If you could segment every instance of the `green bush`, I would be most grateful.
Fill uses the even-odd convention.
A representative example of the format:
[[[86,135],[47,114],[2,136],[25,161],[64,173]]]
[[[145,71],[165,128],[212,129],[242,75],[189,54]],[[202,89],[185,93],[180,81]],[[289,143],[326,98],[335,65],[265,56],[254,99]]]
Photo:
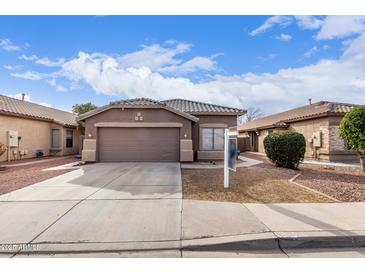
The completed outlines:
[[[365,106],[360,107],[356,107],[346,114],[342,120],[340,126],[340,135],[346,142],[349,149],[356,151],[358,151],[362,165],[362,169],[365,173]]]
[[[287,131],[282,132],[275,132],[270,134],[264,138],[264,146],[267,157],[278,167],[283,167],[293,169],[297,169],[300,161],[304,160],[304,156],[306,147],[305,139],[303,135],[299,133],[295,132]]]

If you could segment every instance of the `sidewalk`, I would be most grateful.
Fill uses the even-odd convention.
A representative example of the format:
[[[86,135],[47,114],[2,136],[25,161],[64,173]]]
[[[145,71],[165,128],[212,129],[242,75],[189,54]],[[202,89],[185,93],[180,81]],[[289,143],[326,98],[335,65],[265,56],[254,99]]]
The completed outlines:
[[[216,164],[212,164],[208,162],[195,162],[193,163],[182,163],[181,166],[182,169],[221,169],[225,168],[223,163]],[[239,161],[236,166],[237,168],[246,167],[250,167],[264,162],[250,158],[242,156],[238,156]]]
[[[339,248],[354,248],[365,247],[365,203],[302,204],[247,204],[220,202],[183,200],[183,211],[182,244],[183,250],[202,251],[236,251],[259,250],[272,250],[279,249],[285,252],[293,252],[298,249]]]
[[[0,163],[2,165],[6,167],[15,167],[31,165],[49,162],[57,160],[60,160],[69,158],[73,158],[77,156],[78,155],[67,155],[69,156],[64,156],[48,157],[45,159],[39,158],[41,159],[28,159],[13,161]]]

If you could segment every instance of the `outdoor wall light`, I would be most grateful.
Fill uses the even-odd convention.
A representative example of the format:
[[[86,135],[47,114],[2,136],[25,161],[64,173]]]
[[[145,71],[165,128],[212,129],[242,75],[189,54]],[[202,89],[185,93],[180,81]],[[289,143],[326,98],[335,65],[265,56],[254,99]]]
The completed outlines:
[[[187,137],[187,133],[185,131],[184,136],[185,140]]]
[[[88,133],[88,137],[91,138],[92,136],[92,134],[90,133]]]

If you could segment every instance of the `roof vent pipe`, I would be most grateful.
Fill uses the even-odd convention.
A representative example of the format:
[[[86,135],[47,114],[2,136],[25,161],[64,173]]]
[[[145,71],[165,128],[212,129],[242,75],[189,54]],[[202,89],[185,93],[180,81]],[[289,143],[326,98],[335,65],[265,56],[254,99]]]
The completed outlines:
[[[310,98],[307,100],[309,101],[309,105],[313,104],[312,103],[312,99]]]
[[[25,93],[21,93],[22,97],[22,101],[26,100],[25,99],[25,95],[27,95]]]

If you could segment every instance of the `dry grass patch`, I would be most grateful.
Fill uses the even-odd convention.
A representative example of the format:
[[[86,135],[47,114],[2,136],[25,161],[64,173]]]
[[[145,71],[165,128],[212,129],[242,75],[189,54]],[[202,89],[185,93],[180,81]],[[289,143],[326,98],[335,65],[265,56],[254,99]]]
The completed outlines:
[[[313,202],[332,202],[328,198],[295,185],[288,182],[296,173],[295,171],[279,168],[272,167],[268,165],[266,167],[260,166],[261,167],[240,168],[235,172],[230,172],[230,189],[224,189],[223,184],[223,169],[182,169],[183,193],[185,199],[208,200],[253,203],[276,203]]]

